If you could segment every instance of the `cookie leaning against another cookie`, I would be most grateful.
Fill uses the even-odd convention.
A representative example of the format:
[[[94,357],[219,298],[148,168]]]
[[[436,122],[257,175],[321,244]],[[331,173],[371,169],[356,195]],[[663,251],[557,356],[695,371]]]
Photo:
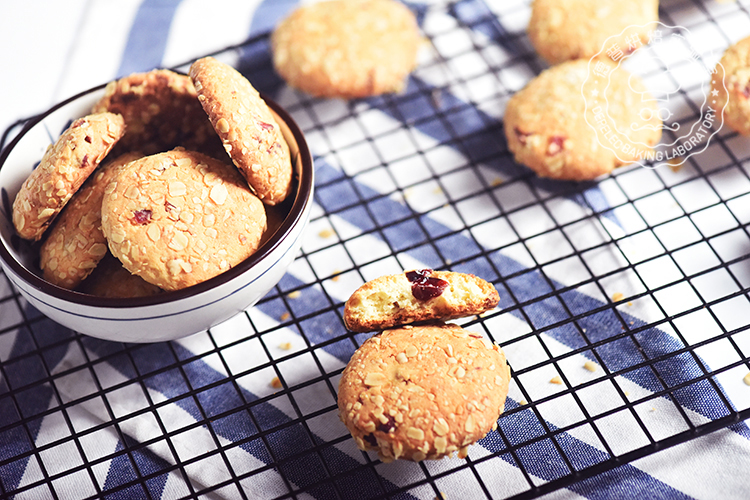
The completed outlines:
[[[383,276],[367,282],[355,291],[346,302],[344,310],[344,320],[347,328],[355,332],[368,332],[416,322],[439,319],[446,320],[479,314],[496,306],[499,301],[498,291],[491,284],[482,279],[470,274],[440,271],[424,270],[408,271],[400,274]]]
[[[101,229],[101,207],[105,188],[116,174],[119,168],[141,157],[141,153],[129,152],[103,163],[89,178],[72,198],[57,218],[40,250],[40,264],[45,280],[67,289],[73,289],[88,276],[107,252],[107,241]]]
[[[297,9],[277,26],[271,37],[274,68],[290,85],[315,96],[355,98],[402,91],[406,78],[416,65],[418,50],[422,42],[415,16],[406,6],[393,0],[331,0],[303,6]]]
[[[197,94],[190,77],[163,69],[140,73],[134,73],[111,82],[106,86],[104,96],[93,106],[92,113],[107,111],[120,114],[124,117],[127,130],[117,147],[118,151],[138,150],[148,155],[166,151],[181,146],[213,155],[223,153],[219,139],[208,121],[197,98]]]
[[[165,290],[178,290],[209,279],[231,268],[253,254],[258,247],[266,222],[264,205],[252,192],[234,167],[199,153],[177,149],[137,160],[124,167],[106,188],[102,206],[102,229],[108,241],[110,250],[130,272]]]
[[[529,167],[542,177],[569,180],[591,180],[637,158],[637,151],[651,151],[661,136],[661,125],[654,99],[646,99],[647,90],[641,79],[609,61],[598,62],[607,69],[609,77],[596,80],[589,73],[589,60],[577,60],[563,63],[543,71],[508,101],[504,116],[504,130],[508,145],[517,162]],[[598,95],[607,97],[606,114],[623,137],[629,139],[630,152],[619,151],[620,159],[613,150],[604,146],[605,139],[598,137],[596,131],[588,124],[597,124],[593,106],[587,106],[581,89],[584,84],[587,97],[596,91]],[[645,110],[650,110],[650,120],[644,120],[640,114]]]
[[[725,52],[716,68],[716,73],[713,78],[712,91],[718,92],[716,103],[711,106],[719,113],[723,110],[726,123],[734,130],[743,135],[750,135],[750,36],[730,46]]]
[[[31,240],[38,240],[64,206],[124,134],[125,128],[122,116],[110,113],[99,113],[86,116],[75,120],[47,150],[40,163],[25,181],[16,196],[13,205],[13,222],[19,236]]]
[[[510,371],[502,350],[487,340],[456,325],[428,325],[390,329],[370,338],[354,353],[342,375],[338,391],[339,416],[351,433],[360,449],[377,451],[383,461],[402,459],[417,461],[442,458],[457,451],[461,458],[466,456],[468,446],[480,439],[496,426],[497,419],[504,409],[510,378]]]
[[[270,109],[247,79],[235,69],[210,57],[206,57],[191,64],[190,74],[204,110],[229,155],[258,197],[266,204],[274,205],[284,201],[291,189],[292,170],[289,149],[281,130]]]
[[[648,43],[648,33],[653,29],[658,18],[658,0],[636,0],[625,2],[618,0],[534,0],[527,30],[529,38],[537,52],[551,64],[557,64],[564,61],[578,59],[589,59],[601,52],[600,57],[606,58],[608,49],[616,45],[620,51],[626,52],[634,41],[643,44]]]

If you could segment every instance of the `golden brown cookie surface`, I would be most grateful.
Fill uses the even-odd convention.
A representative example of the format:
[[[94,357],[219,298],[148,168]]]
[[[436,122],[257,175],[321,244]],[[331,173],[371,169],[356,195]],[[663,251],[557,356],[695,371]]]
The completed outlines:
[[[384,461],[401,458],[416,461],[441,458],[457,451],[462,458],[468,445],[480,439],[496,425],[496,420],[504,408],[510,377],[510,371],[502,350],[485,339],[456,325],[428,325],[390,329],[370,338],[355,352],[344,371],[339,384],[338,403],[340,417],[351,433],[360,449],[375,450]]]
[[[277,71],[290,85],[315,96],[340,97],[346,98],[367,96],[400,91],[404,86],[406,76],[415,66],[421,39],[415,17],[404,5],[393,0],[330,0],[300,7],[278,25],[272,36],[273,63]]]
[[[122,116],[110,113],[97,113],[77,119],[63,133],[52,146],[48,148],[38,166],[25,181],[16,196],[13,205],[13,222],[18,234],[25,239],[38,240],[52,221],[126,131]]]
[[[577,60],[560,64],[542,72],[509,100],[504,114],[504,130],[508,145],[517,162],[526,165],[542,177],[570,180],[589,180],[610,172],[617,167],[637,159],[638,152],[651,151],[661,136],[661,124],[654,101],[644,101],[642,95],[648,91],[639,78],[607,61],[598,61],[608,70],[609,79],[592,77],[588,60]],[[617,155],[590,125],[599,122],[598,108],[585,100],[581,89],[585,82],[583,90],[588,98],[594,93],[607,97],[606,115],[632,148],[627,151],[621,146]],[[644,108],[650,110],[651,114],[642,115]]]
[[[118,145],[118,151],[138,150],[147,155],[170,150],[179,146],[213,155],[221,150],[221,146],[197,99],[197,94],[190,77],[168,70],[154,70],[144,73],[135,73],[111,82],[105,87],[105,95],[93,106],[93,112],[109,111],[123,115],[127,129],[126,133]]]
[[[140,153],[130,152],[103,163],[74,195],[56,220],[40,250],[40,264],[45,280],[64,288],[73,289],[88,276],[107,252],[107,241],[101,230],[101,207],[104,190],[120,167],[141,157]]]
[[[247,258],[257,249],[266,224],[265,210],[261,201],[253,194],[235,168],[200,153],[177,149],[172,151],[142,158],[127,165],[106,188],[102,206],[102,229],[108,241],[110,250],[130,272],[165,290],[176,290],[204,281],[225,271]]]
[[[713,77],[712,90],[718,92],[716,103],[712,105],[719,113],[723,109],[725,122],[733,129],[743,135],[750,135],[750,36],[739,41],[727,49],[716,68],[716,73]]]
[[[639,0],[627,2],[616,0],[534,0],[527,31],[532,44],[538,53],[551,64],[577,59],[590,59],[601,51],[600,57],[607,57],[606,51],[614,44],[626,54],[629,49],[629,45],[635,43],[644,44],[648,43],[648,34],[658,19],[658,0]]]
[[[357,332],[373,331],[411,323],[438,319],[446,320],[478,314],[497,306],[499,299],[498,291],[491,284],[471,274],[428,270],[414,270],[394,275],[386,275],[367,282],[354,292],[346,302],[344,312],[344,320],[348,329]]]
[[[191,64],[190,74],[204,110],[232,160],[260,199],[266,204],[274,205],[284,200],[291,190],[292,169],[289,150],[280,128],[269,108],[247,79],[235,69],[210,57],[206,57]]]

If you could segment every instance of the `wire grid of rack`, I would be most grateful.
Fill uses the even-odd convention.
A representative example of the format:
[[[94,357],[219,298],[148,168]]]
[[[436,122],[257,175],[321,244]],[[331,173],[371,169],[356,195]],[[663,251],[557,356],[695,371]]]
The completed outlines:
[[[303,128],[316,160],[316,206],[302,251],[284,280],[252,310],[203,334],[204,351],[189,351],[176,341],[152,346],[106,343],[60,330],[27,306],[5,279],[0,287],[3,316],[0,335],[25,335],[27,348],[3,355],[0,372],[7,385],[0,397],[5,416],[14,408],[18,417],[0,423],[0,433],[28,435],[29,447],[21,455],[0,458],[0,468],[31,459],[40,465],[44,479],[18,489],[61,497],[53,484],[63,475],[82,474],[93,481],[96,494],[103,494],[95,470],[113,460],[130,461],[133,473],[105,492],[153,496],[152,484],[169,471],[187,476],[209,458],[222,460],[230,477],[221,483],[188,487],[187,497],[214,492],[245,496],[239,485],[251,485],[269,471],[280,473],[286,489],[274,497],[435,497],[456,479],[471,496],[533,498],[749,418],[750,406],[728,388],[750,368],[747,311],[750,176],[747,172],[750,144],[724,129],[705,153],[692,158],[679,170],[624,167],[594,183],[545,182],[514,163],[503,139],[502,110],[509,97],[543,67],[524,36],[527,3],[464,1],[416,7],[432,50],[401,94],[347,102],[312,98],[284,87],[271,69],[267,34],[213,55],[233,62],[259,89],[273,93]],[[491,433],[466,458],[432,463],[384,465],[374,455],[357,451],[337,416],[336,385],[347,358],[367,336],[346,332],[340,315],[346,295],[369,278],[415,266],[473,272],[493,282],[502,295],[499,308],[461,323],[503,345],[514,373],[506,410]],[[662,2],[661,21],[720,36],[716,46],[728,46],[728,31],[750,21],[747,5],[721,6],[695,1]],[[195,408],[195,427],[209,430],[216,448],[182,460],[171,443],[186,429],[173,427],[161,411],[174,403]],[[45,468],[45,457],[61,448],[85,455],[85,441],[112,426],[123,444],[110,455],[90,458],[61,472]],[[70,414],[76,406],[99,400],[109,421],[81,428]],[[71,434],[45,443],[33,443],[41,419],[63,418]],[[98,390],[72,399],[63,396],[65,377],[86,372]],[[128,419],[152,417],[161,432],[140,443],[128,437]],[[269,461],[249,469],[232,458],[234,449],[257,446],[268,450]],[[154,472],[138,459],[146,448],[165,446],[176,460]],[[125,413],[109,400],[126,391],[142,392],[143,406]],[[196,382],[195,367],[210,360],[221,365],[229,376]],[[51,362],[72,349],[82,353],[82,363],[52,373]],[[53,395],[50,407],[29,414],[27,398],[41,391]],[[126,376],[118,384],[103,387],[99,375],[110,364]],[[236,372],[232,358],[251,349],[260,362]],[[224,439],[239,420],[249,420],[254,431]],[[691,88],[680,90],[687,111],[681,120],[694,119]],[[250,396],[243,383],[252,379],[268,387]],[[408,469],[399,483],[385,467]],[[613,429],[629,421],[627,443]],[[501,480],[491,473],[500,461],[508,465]],[[160,376],[180,380],[166,389],[157,385]],[[246,328],[240,339],[226,335],[227,330]],[[164,394],[160,401],[149,395],[154,386]],[[276,419],[277,408],[284,408],[290,418]],[[341,461],[341,451],[359,458]],[[268,388],[274,376],[281,387]],[[671,422],[662,426],[655,413]],[[3,481],[1,495],[11,493]]]

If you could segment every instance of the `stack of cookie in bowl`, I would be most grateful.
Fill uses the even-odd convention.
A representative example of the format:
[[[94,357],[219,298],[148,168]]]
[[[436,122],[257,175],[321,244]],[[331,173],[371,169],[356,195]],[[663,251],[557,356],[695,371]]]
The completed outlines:
[[[344,319],[347,328],[354,332],[381,331],[363,343],[351,358],[340,379],[338,397],[339,415],[361,450],[375,450],[384,462],[400,459],[416,461],[438,459],[455,454],[462,458],[467,455],[469,446],[495,428],[497,419],[503,410],[510,380],[510,369],[501,348],[482,336],[445,321],[479,314],[495,307],[499,300],[497,291],[491,284],[474,275],[425,269],[380,277],[364,284],[352,294],[345,304]]]
[[[244,76],[228,65],[208,56],[193,63],[188,76],[165,69],[130,75],[71,97],[31,120],[0,155],[0,262],[6,275],[29,302],[47,316],[79,332],[106,339],[134,342],[154,342],[182,337],[214,326],[253,305],[277,283],[296,256],[312,208],[314,176],[311,154],[299,127],[279,105],[259,94]]]
[[[109,251],[128,271],[153,286],[133,286],[132,293],[148,293],[185,288],[212,278],[243,261],[256,251],[268,227],[265,207],[282,203],[291,190],[292,170],[289,148],[269,108],[249,82],[236,70],[214,59],[206,57],[192,64],[189,76],[163,70],[131,75],[110,83],[90,114],[73,122],[48,151],[20,189],[13,204],[13,220],[17,233],[25,239],[40,240],[50,228],[40,248],[40,266],[47,281],[67,289],[77,289]],[[108,275],[99,273],[97,280],[106,280]]]

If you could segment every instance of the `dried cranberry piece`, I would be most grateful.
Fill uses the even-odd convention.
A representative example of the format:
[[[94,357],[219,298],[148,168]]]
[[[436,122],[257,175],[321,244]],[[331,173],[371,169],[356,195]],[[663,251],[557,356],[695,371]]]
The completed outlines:
[[[746,98],[750,99],[750,83],[749,81],[743,90],[742,95]]]
[[[390,416],[387,416],[387,423],[385,423],[379,422],[377,426],[376,427],[377,430],[386,433],[388,433],[395,429],[396,424],[394,418]]]
[[[88,163],[88,154],[84,154],[81,164],[81,168],[86,168]]]
[[[271,130],[274,128],[273,125],[259,120],[258,123],[258,124],[262,129],[267,130]]]
[[[135,225],[145,225],[150,223],[151,219],[152,211],[147,209],[138,210],[133,213],[133,218],[132,223]]]
[[[165,211],[169,213],[173,209],[177,207],[168,201],[165,201]]]
[[[549,138],[548,142],[547,155],[552,156],[559,154],[563,149],[563,145],[566,138],[562,136],[553,136]]]
[[[408,271],[405,276],[412,284],[412,294],[417,300],[424,301],[440,296],[449,284],[447,281],[429,276],[434,272],[430,269]]]

